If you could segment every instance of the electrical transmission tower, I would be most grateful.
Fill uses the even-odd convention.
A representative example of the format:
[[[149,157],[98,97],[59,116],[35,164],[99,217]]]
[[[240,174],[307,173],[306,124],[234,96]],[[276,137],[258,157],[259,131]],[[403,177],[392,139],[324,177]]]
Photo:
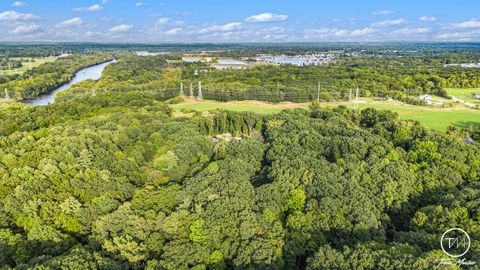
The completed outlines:
[[[190,92],[190,100],[194,101],[192,100],[194,100],[193,85],[194,84],[190,83],[190,90],[189,88]]]
[[[183,82],[181,82],[180,85],[180,95],[179,93],[180,97],[184,97],[184,89]]]
[[[5,87],[4,91],[5,91],[4,99],[8,99],[6,100],[10,99],[10,97],[7,89]]]
[[[321,86],[319,81],[318,83],[317,90],[317,102],[320,102],[320,90]]]
[[[199,81],[198,86],[198,100],[203,100],[202,89],[202,83],[203,82]]]
[[[351,87],[349,90],[349,103],[351,108],[353,108],[352,92],[352,91]]]
[[[359,95],[359,89],[358,87],[356,88],[355,99],[353,105],[353,110],[356,110],[354,111],[358,110],[358,103],[359,99],[358,101]]]

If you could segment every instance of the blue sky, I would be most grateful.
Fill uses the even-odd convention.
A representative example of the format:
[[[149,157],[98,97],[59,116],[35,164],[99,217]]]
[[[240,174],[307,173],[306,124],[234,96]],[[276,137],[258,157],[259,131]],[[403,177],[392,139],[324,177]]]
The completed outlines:
[[[120,42],[271,42],[378,41],[480,41],[480,1],[472,0],[418,0],[414,1],[344,0],[329,1],[317,0],[237,0],[165,0],[161,1],[147,0],[30,0],[18,1],[0,0],[0,41],[79,41]]]

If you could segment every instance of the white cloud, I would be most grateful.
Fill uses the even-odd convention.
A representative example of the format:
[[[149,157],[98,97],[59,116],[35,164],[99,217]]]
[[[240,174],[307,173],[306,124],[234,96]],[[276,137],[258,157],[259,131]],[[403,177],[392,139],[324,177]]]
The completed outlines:
[[[31,24],[17,26],[14,30],[10,31],[10,33],[14,34],[18,34],[22,35],[31,34],[38,32],[41,30],[39,25],[33,23]]]
[[[163,17],[164,18],[159,18],[154,24],[154,25],[152,29],[156,31],[164,31],[164,30],[167,26],[171,26],[168,28],[179,27],[183,27],[185,24],[185,22],[180,20],[172,20],[171,18]]]
[[[309,32],[319,34],[326,34],[330,32],[331,32],[332,29],[324,27],[319,29],[308,30]]]
[[[25,21],[36,20],[40,19],[40,17],[32,14],[20,13],[19,13],[15,11],[6,11],[2,13],[0,13],[0,21]]]
[[[393,34],[400,35],[411,35],[427,33],[431,31],[431,30],[432,29],[423,27],[425,28],[419,27],[421,28],[403,28],[393,31]]]
[[[393,20],[388,20],[377,22],[370,25],[373,27],[381,28],[395,26],[403,24],[406,22],[404,19],[391,19]]]
[[[93,37],[102,36],[102,33],[98,32],[89,31],[85,33],[85,36],[89,37]]]
[[[268,13],[263,13],[261,14],[256,15],[246,18],[245,20],[248,22],[271,22],[284,21],[288,19],[288,15],[283,15]]]
[[[262,42],[269,41],[284,41],[289,40],[288,31],[282,27],[275,26],[271,27],[259,27],[248,25],[238,30],[232,31],[220,32],[216,32],[206,36],[200,36],[204,40],[219,40],[227,42],[234,41]]]
[[[222,31],[223,32],[237,30],[241,28],[242,24],[238,22],[234,22],[226,24],[222,25],[216,25],[218,24],[213,25],[210,25],[200,29],[198,32],[200,34],[207,34],[209,33]]]
[[[373,11],[372,14],[372,15],[377,16],[383,16],[393,14],[394,12],[390,10],[375,10],[377,11]]]
[[[85,11],[89,11],[94,12],[103,10],[103,6],[99,4],[97,4],[90,6],[86,7],[82,7],[74,8],[73,11],[78,11],[76,12]]]
[[[352,31],[350,35],[356,37],[364,36],[372,34],[376,32],[377,32],[377,30],[373,28],[369,27],[366,27],[362,29],[357,29]]]
[[[136,2],[134,6],[137,7],[143,7],[148,6],[146,3],[142,2]]]
[[[320,29],[306,30],[307,34],[307,36],[311,37],[315,36],[321,38],[323,38],[329,36],[333,36],[340,37],[347,36],[349,33],[350,32],[346,29],[332,28],[321,27]]]
[[[432,16],[423,16],[419,18],[419,20],[424,21],[436,21],[437,19],[436,17]]]
[[[454,23],[451,25],[455,28],[461,29],[472,28],[480,28],[480,21],[473,19],[471,20],[458,23]]]
[[[461,32],[442,33],[432,37],[439,40],[454,41],[465,41],[478,40],[480,37],[480,30],[471,30],[473,31]]]
[[[78,26],[84,24],[83,20],[80,17],[76,17],[74,18],[60,22],[55,25],[58,27],[65,27]]]
[[[25,2],[21,1],[17,1],[11,4],[13,5],[10,6],[17,7],[24,7],[29,5]]]
[[[182,12],[178,11],[173,13],[175,14],[173,15],[180,16],[188,16],[192,14],[192,13],[188,11],[184,11]]]
[[[165,34],[170,35],[177,35],[184,29],[180,28],[175,28],[171,29],[165,32]]]
[[[322,27],[324,28],[306,30],[305,33],[304,38],[309,39],[314,39],[349,38],[358,38],[365,37],[377,32],[378,30],[370,27],[366,27],[361,29],[354,29],[352,30],[340,28],[330,28]]]
[[[124,32],[129,30],[133,28],[133,26],[132,25],[120,24],[122,25],[118,25],[113,27],[109,29],[109,32],[117,33],[120,32]]]
[[[345,29],[337,29],[333,31],[333,34],[338,37],[343,37],[349,35],[349,31]]]
[[[160,27],[165,25],[171,21],[171,19],[169,18],[160,18],[160,20],[159,18],[155,24],[155,26]]]

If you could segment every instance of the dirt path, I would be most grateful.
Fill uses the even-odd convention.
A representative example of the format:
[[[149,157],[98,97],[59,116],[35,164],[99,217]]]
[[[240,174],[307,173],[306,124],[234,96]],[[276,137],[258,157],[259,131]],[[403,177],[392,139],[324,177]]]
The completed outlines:
[[[452,100],[456,102],[458,102],[472,108],[476,108],[476,105],[472,103],[464,101],[464,100],[457,98],[453,96],[452,95]]]

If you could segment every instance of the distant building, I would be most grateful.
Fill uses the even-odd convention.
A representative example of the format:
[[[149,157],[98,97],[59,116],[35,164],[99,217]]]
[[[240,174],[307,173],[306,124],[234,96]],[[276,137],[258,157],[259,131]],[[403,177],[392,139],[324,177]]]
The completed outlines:
[[[466,142],[464,143],[471,145],[469,144],[473,144],[474,141],[473,140],[471,137],[469,137],[463,141]]]
[[[428,105],[432,104],[432,96],[427,94],[423,95],[422,95],[418,97],[418,99],[424,101],[428,104],[430,104]]]
[[[423,95],[422,95],[418,97],[420,100],[432,100],[432,96],[427,94]]]

